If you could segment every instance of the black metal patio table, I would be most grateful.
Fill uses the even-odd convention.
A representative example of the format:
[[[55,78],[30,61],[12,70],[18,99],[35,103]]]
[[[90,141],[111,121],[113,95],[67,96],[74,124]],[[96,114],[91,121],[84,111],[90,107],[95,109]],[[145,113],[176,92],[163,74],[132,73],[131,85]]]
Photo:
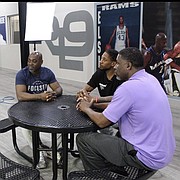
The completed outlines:
[[[98,128],[89,118],[85,113],[76,110],[76,99],[75,95],[62,95],[53,101],[49,102],[35,101],[25,101],[19,102],[10,107],[8,111],[9,118],[13,121],[15,125],[31,130],[32,130],[33,157],[33,165],[35,169],[39,159],[39,150],[40,152],[39,143],[39,132],[44,132],[51,133],[52,143],[52,158],[53,180],[57,179],[57,174],[58,169],[57,160],[57,133],[62,133],[62,152],[63,164],[62,171],[63,180],[67,180],[68,162],[68,141],[69,143],[68,135],[74,135],[74,133],[78,133],[92,131],[96,131]],[[73,148],[71,143],[70,149]],[[73,142],[72,138],[70,142]]]

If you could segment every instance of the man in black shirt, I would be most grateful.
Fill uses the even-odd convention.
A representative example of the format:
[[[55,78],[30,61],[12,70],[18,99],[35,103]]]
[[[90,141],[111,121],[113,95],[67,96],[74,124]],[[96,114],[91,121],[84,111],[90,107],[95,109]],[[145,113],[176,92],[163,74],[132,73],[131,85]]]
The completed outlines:
[[[81,96],[81,93],[84,91],[90,92],[94,90],[96,88],[98,88],[99,95],[102,97],[109,96],[113,96],[114,93],[117,87],[125,81],[118,80],[114,72],[114,67],[116,64],[116,60],[118,53],[119,52],[113,49],[107,49],[102,55],[100,62],[99,68],[97,70],[92,76],[83,89],[81,90],[77,93],[77,97]],[[113,129],[110,125],[110,127],[100,130],[103,133],[109,134],[113,134]],[[97,97],[95,97],[95,101],[97,101]]]

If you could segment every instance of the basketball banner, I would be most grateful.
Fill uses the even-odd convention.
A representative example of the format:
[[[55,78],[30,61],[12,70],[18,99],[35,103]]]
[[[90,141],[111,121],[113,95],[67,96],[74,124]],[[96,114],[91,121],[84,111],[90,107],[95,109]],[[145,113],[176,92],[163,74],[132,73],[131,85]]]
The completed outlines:
[[[142,7],[143,3],[141,2],[117,2],[115,3],[109,3],[101,4],[97,5],[97,61],[99,62],[101,56],[106,49],[110,48],[115,49],[118,51],[126,47],[136,47],[140,49],[141,49],[142,27]]]
[[[5,20],[6,22],[5,16],[0,16],[0,45],[6,45],[6,23]]]

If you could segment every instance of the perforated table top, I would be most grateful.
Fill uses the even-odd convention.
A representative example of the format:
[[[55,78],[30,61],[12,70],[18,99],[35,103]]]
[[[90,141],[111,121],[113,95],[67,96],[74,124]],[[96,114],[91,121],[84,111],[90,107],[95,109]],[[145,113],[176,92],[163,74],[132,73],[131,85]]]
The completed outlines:
[[[19,102],[12,106],[8,111],[9,118],[14,122],[14,124],[28,129],[46,132],[52,132],[56,133],[61,132],[80,132],[91,131],[97,129],[97,126],[91,121],[87,115],[80,111],[76,110],[76,97],[73,95],[62,95],[53,101],[49,102],[35,101],[29,101]]]

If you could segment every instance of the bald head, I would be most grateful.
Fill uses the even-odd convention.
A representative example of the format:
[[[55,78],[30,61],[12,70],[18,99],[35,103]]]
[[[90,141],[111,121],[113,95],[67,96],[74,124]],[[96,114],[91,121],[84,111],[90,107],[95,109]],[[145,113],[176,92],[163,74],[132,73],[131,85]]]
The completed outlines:
[[[39,72],[39,70],[43,62],[42,58],[42,54],[39,52],[35,51],[33,52],[29,55],[27,64],[30,72],[33,74],[38,74]]]
[[[155,41],[163,40],[167,39],[167,38],[166,34],[165,34],[161,32],[162,33],[158,33],[155,38]]]
[[[166,34],[165,34],[161,32],[157,34],[155,38],[155,47],[156,51],[160,52],[165,48],[167,47],[167,38]]]
[[[34,59],[41,60],[42,60],[42,54],[41,53],[37,51],[33,51],[29,56],[33,57],[32,56],[36,58]]]

